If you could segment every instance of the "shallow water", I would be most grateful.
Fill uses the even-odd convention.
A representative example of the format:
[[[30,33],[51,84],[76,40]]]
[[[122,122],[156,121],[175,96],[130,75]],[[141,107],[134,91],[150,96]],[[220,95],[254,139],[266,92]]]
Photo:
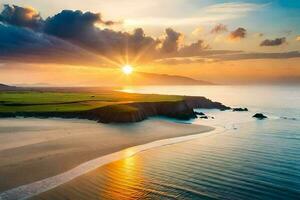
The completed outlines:
[[[300,113],[300,92],[299,87],[248,87],[214,86],[188,87],[181,87],[157,88],[153,87],[147,88],[130,89],[134,92],[158,93],[196,95],[202,95],[225,103],[230,106],[246,106],[252,111],[248,113],[209,111],[208,114],[216,119],[192,121],[194,123],[215,125],[226,127],[225,132],[186,142],[157,148],[143,152],[129,158],[109,164],[59,187],[49,191],[36,198],[41,199],[232,199],[299,199],[300,195],[300,125],[299,121]],[[268,120],[257,121],[252,119],[251,115],[258,111],[263,112],[269,116]]]

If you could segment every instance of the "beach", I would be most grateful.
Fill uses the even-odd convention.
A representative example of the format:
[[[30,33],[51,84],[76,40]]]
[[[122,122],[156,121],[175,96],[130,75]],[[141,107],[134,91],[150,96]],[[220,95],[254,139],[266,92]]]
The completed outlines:
[[[151,119],[140,123],[122,124],[102,124],[87,120],[49,119],[20,118],[14,119],[0,119],[0,190],[1,192],[23,185],[27,184],[57,175],[74,168],[81,164],[99,157],[109,154],[131,147],[159,140],[207,132],[213,130],[213,127],[192,124],[180,123],[159,119]]]

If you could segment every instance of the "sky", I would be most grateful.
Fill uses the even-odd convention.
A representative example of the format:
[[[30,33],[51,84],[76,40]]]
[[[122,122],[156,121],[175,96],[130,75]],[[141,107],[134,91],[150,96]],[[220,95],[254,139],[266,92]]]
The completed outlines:
[[[237,0],[233,1],[217,0],[109,0],[53,0],[49,1],[41,0],[0,0],[1,7],[0,16],[0,82],[15,84],[30,84],[43,83],[51,85],[106,85],[113,84],[114,77],[118,76],[121,67],[127,64],[133,65],[135,72],[144,72],[185,76],[197,79],[223,84],[272,83],[300,83],[300,1],[290,0]]]

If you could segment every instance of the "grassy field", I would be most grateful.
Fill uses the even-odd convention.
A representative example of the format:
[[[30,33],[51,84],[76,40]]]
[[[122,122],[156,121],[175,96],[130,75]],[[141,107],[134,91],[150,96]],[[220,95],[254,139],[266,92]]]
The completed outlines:
[[[17,91],[15,92],[0,92],[0,112],[51,112],[55,111],[59,112],[72,111],[80,111],[89,110],[109,105],[116,105],[124,103],[135,102],[148,102],[171,101],[179,101],[184,98],[180,96],[145,94],[135,94],[125,93],[113,91],[106,91],[94,93],[84,92],[79,93],[75,92],[49,92],[27,91]],[[124,107],[116,106],[116,108],[120,108],[121,112]]]

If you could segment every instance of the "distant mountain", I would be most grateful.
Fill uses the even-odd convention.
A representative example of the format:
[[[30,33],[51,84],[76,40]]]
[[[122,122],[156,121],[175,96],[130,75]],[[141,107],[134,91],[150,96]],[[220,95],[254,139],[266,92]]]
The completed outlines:
[[[124,80],[125,84],[142,85],[213,85],[213,83],[205,81],[204,81],[182,76],[174,75],[161,74],[149,73],[136,72],[132,74],[126,79]]]
[[[52,85],[48,83],[40,82],[36,83],[32,83],[30,84],[24,83],[20,84],[16,84],[17,87],[27,87],[25,88],[32,87],[51,87]]]
[[[114,80],[111,81],[111,85],[107,85],[107,87],[110,86],[117,86],[132,85],[136,86],[157,85],[214,85],[213,83],[182,76],[174,75],[161,74],[149,73],[135,72],[128,76],[119,77]],[[65,87],[51,86],[50,84],[44,83],[40,83],[36,84],[20,84],[16,86],[11,86],[3,84],[0,84],[0,91],[9,91],[32,90],[47,90],[55,88],[58,90],[58,89],[69,88],[74,88],[78,89],[78,86],[75,85],[71,87],[72,86]],[[85,86],[80,88],[85,88],[83,87],[89,88],[88,84]]]
[[[0,91],[9,91],[18,90],[18,87],[12,86],[7,85],[3,84],[0,83]]]

